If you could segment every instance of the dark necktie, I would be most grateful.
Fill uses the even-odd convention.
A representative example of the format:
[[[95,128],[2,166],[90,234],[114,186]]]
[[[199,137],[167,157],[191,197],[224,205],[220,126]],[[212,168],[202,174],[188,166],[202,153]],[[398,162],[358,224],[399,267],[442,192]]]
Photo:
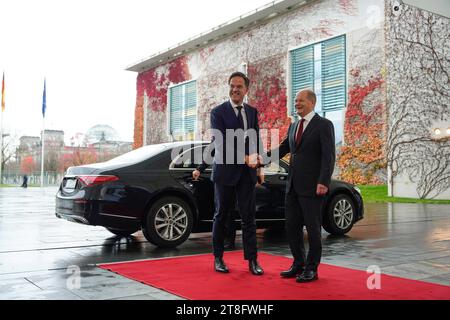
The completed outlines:
[[[237,106],[238,112],[238,113],[237,117],[239,126],[238,128],[240,128],[244,130],[244,123],[242,113],[241,111],[243,107],[241,106]]]
[[[301,141],[301,139],[303,132],[303,128],[305,119],[303,117],[300,121],[299,127],[297,131],[297,134],[295,139],[296,145],[296,147],[298,147]]]

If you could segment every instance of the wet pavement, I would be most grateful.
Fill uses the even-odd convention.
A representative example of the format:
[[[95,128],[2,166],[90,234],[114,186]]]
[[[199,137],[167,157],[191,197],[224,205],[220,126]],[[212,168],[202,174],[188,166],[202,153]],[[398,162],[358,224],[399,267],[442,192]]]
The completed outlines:
[[[0,299],[60,299],[83,300],[115,299],[126,300],[172,300],[181,298],[163,291],[98,268],[95,264],[206,253],[211,251],[211,233],[194,234],[184,243],[176,249],[160,249],[147,242],[140,231],[131,238],[118,238],[104,228],[81,225],[56,218],[54,214],[54,199],[57,187],[41,188],[0,188]],[[382,273],[450,286],[450,205],[412,204],[365,204],[365,219],[357,223],[345,237],[334,237],[323,231],[323,263],[363,270],[372,265],[379,266]],[[283,230],[262,230],[258,231],[258,249],[262,251],[291,257]],[[238,233],[237,250],[241,249],[240,231]]]

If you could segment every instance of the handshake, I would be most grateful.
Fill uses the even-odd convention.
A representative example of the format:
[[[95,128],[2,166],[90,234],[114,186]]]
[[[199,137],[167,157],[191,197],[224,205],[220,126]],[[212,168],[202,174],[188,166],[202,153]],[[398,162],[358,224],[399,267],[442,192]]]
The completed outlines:
[[[254,169],[256,169],[264,166],[263,162],[263,158],[261,155],[254,153],[256,154],[246,155],[245,158],[245,164],[251,168]]]
[[[264,167],[263,161],[263,157],[262,156],[255,153],[256,154],[246,155],[245,158],[245,164],[251,168],[253,169],[257,169],[256,176],[257,174],[257,183],[260,185],[264,183],[264,171],[262,167]],[[198,181],[199,178],[201,174],[201,172],[199,169],[195,169],[192,173],[192,177],[194,181]]]
[[[245,158],[245,162],[249,167],[253,169],[257,169],[256,176],[257,174],[257,184],[261,186],[264,182],[264,177],[265,177],[263,168],[261,167],[264,167],[263,161],[263,157],[260,155],[256,154],[252,154],[250,155],[246,155]]]

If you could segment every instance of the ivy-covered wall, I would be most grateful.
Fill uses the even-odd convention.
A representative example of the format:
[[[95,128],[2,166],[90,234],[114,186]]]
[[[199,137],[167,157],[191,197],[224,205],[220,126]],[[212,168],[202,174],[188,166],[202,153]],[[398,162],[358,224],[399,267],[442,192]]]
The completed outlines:
[[[288,116],[287,95],[289,83],[288,74],[288,54],[289,50],[342,34],[346,34],[347,52],[348,105],[345,112],[344,131],[344,146],[338,146],[339,153],[336,173],[349,182],[363,182],[378,183],[386,181],[385,145],[386,137],[386,110],[384,36],[384,0],[321,0],[301,7],[292,12],[273,19],[263,24],[236,34],[181,57],[176,60],[139,74],[137,80],[137,89],[135,131],[135,147],[141,146],[143,141],[142,137],[144,100],[147,100],[147,143],[158,143],[170,140],[167,134],[167,90],[170,83],[177,83],[192,79],[197,79],[198,125],[197,139],[209,139],[204,135],[209,126],[209,114],[211,109],[228,98],[227,78],[232,72],[240,69],[243,62],[247,65],[247,71],[251,82],[248,102],[259,110],[260,127],[268,129],[275,128],[280,129],[279,140],[284,138],[291,120]],[[146,92],[148,99],[143,99]]]
[[[387,102],[389,123],[387,150],[387,158],[389,173],[388,183],[391,193],[395,196],[450,199],[450,138],[444,136],[449,124],[450,116],[450,19],[412,6],[402,5],[397,12],[392,10],[393,1],[389,0],[386,7],[387,79]],[[439,127],[444,134],[437,138],[432,131]]]
[[[166,125],[167,93],[170,83],[178,83],[191,79],[186,57],[184,56],[172,61],[165,65],[157,68],[148,70],[138,74],[137,81],[137,95],[135,111],[134,140],[133,148],[137,148],[143,146],[143,131],[144,123],[143,114],[144,102],[145,100],[148,115],[147,120],[147,143],[152,144],[167,141],[166,130]]]

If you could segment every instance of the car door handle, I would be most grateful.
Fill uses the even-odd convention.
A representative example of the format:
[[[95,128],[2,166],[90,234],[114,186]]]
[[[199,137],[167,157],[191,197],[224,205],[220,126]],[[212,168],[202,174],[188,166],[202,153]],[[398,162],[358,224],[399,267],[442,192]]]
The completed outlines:
[[[279,176],[279,179],[282,180],[286,180],[286,176]]]

